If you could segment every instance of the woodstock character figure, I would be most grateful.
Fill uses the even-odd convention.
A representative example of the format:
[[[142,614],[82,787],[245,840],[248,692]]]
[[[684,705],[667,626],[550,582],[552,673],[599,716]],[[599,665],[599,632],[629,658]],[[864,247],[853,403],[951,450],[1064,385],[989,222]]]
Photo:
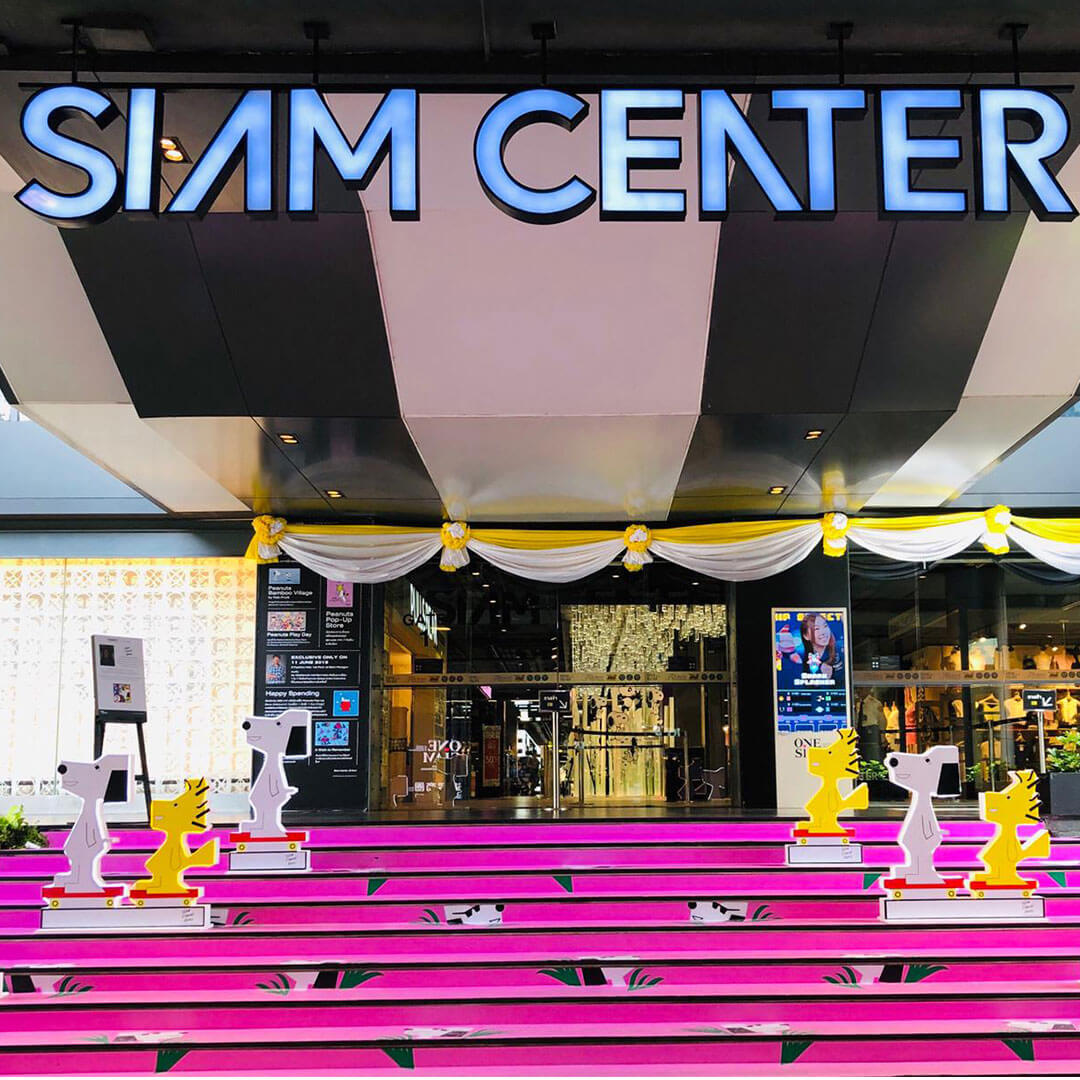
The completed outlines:
[[[1027,823],[1039,823],[1040,800],[1036,790],[1037,776],[1031,769],[1008,773],[1012,782],[1000,792],[987,791],[980,793],[980,818],[996,827],[993,836],[978,854],[986,869],[984,873],[975,875],[968,879],[967,886],[976,898],[984,898],[987,894],[1001,896],[1000,890],[1019,890],[1023,896],[1029,896],[1038,883],[1020,877],[1017,871],[1018,862],[1028,858],[1047,858],[1050,854],[1050,833],[1044,828],[1023,843],[1018,836],[1018,826]]]
[[[848,809],[864,810],[868,808],[869,796],[867,784],[860,784],[847,795],[840,794],[839,785],[842,781],[857,777],[859,769],[859,757],[856,745],[857,736],[854,729],[847,728],[840,731],[836,740],[827,747],[810,747],[807,752],[808,771],[821,781],[819,788],[804,806],[810,821],[798,823],[794,835],[846,837],[850,832],[839,824],[838,815]]]
[[[61,897],[74,897],[107,899],[110,907],[112,898],[123,895],[123,886],[108,887],[101,877],[100,866],[103,855],[109,850],[110,841],[104,820],[104,802],[127,802],[131,760],[126,754],[107,754],[91,762],[62,761],[58,767],[63,790],[81,799],[80,813],[63,847],[70,867],[68,872],[58,873],[43,893],[53,906],[58,906]]]
[[[184,873],[194,867],[211,867],[218,861],[218,840],[213,838],[192,852],[185,841],[188,834],[206,832],[208,805],[205,797],[209,788],[203,779],[187,779],[184,792],[173,799],[154,799],[151,805],[151,828],[166,835],[161,845],[146,861],[146,868],[151,876],[136,882],[131,891],[131,896],[139,906],[144,900],[159,897],[183,897],[186,901],[201,894],[200,890],[188,887],[183,880]]]
[[[906,865],[892,868],[892,877],[881,882],[886,889],[900,890],[910,886],[951,890],[963,884],[961,879],[946,881],[936,870],[934,864],[935,854],[943,839],[932,801],[934,797],[957,797],[961,794],[959,775],[959,749],[954,746],[934,746],[922,754],[906,753],[891,753],[885,762],[892,783],[913,793],[910,805],[899,835],[899,843],[906,856]]]
[[[284,840],[292,836],[282,827],[281,810],[298,789],[288,785],[283,762],[287,756],[305,756],[311,722],[311,712],[292,708],[274,717],[248,717],[243,724],[248,744],[263,756],[262,766],[252,785],[249,798],[252,811],[252,820],[241,823],[248,838],[272,838]]]

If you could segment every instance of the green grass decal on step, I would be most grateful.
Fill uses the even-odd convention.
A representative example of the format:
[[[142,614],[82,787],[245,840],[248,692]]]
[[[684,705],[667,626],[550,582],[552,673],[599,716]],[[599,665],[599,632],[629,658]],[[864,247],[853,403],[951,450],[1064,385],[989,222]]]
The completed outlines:
[[[632,970],[627,985],[629,991],[633,991],[648,988],[663,982],[663,977],[651,977],[640,968]]]
[[[414,1069],[414,1051],[412,1047],[386,1047],[382,1048],[384,1053],[401,1068],[410,1069]]]
[[[168,1072],[180,1060],[188,1053],[188,1048],[162,1048],[157,1051],[155,1070],[156,1073]]]
[[[909,965],[905,974],[903,981],[907,983],[913,983],[922,981],[941,971],[947,970],[944,965],[921,964],[915,963]]]
[[[834,975],[827,975],[823,976],[824,981],[837,985],[859,986],[859,981],[858,976],[854,969],[847,965],[843,965],[841,970]]]
[[[284,973],[279,972],[272,976],[270,982],[261,982],[257,984],[258,988],[277,995],[284,996],[288,995],[293,985],[292,980]]]
[[[1002,1040],[1005,1045],[1021,1060],[1028,1061],[1034,1061],[1035,1057],[1032,1038],[1007,1038]]]
[[[572,875],[554,875],[554,880],[568,893],[573,893],[573,880]]]
[[[569,986],[577,986],[582,985],[580,979],[579,973],[577,969],[573,967],[557,967],[559,968],[540,969],[538,973],[557,980]]]
[[[385,877],[370,877],[367,881],[367,895],[370,896],[377,892],[386,882],[388,879]]]
[[[339,985],[339,989],[349,989],[360,985],[370,980],[381,976],[383,973],[377,970],[361,969],[348,969],[343,972]]]
[[[780,1063],[783,1064],[790,1064],[794,1062],[813,1044],[813,1040],[804,1040],[786,1039],[782,1041]]]
[[[878,882],[882,875],[881,873],[871,873],[867,872],[863,874],[863,882],[862,887],[864,890],[868,889]]]
[[[1067,883],[1065,871],[1047,871],[1047,876],[1052,880],[1060,887],[1065,888]]]

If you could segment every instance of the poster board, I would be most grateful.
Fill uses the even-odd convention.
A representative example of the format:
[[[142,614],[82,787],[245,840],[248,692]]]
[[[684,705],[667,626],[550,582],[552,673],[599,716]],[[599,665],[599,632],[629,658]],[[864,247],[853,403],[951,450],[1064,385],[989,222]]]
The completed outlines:
[[[95,712],[146,714],[146,682],[142,639],[104,635],[91,635]]]
[[[818,787],[818,781],[807,773],[806,754],[809,747],[829,745],[835,738],[835,732],[850,725],[850,673],[847,608],[837,607],[806,607],[772,608],[770,624],[773,659],[773,708],[776,760],[777,807],[786,810],[801,808]]]
[[[259,567],[256,624],[255,713],[274,717],[289,709],[309,709],[313,718],[306,745],[292,744],[287,755],[289,782],[299,789],[289,804],[289,810],[330,810],[347,812],[364,809],[367,805],[369,722],[369,699],[363,651],[367,644],[363,624],[368,592],[359,584],[326,579],[294,562],[285,559]]]

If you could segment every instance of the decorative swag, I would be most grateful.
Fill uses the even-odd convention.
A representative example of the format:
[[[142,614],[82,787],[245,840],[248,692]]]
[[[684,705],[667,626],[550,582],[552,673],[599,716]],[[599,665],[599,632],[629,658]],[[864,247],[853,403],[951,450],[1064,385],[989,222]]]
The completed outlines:
[[[653,529],[633,524],[623,530],[474,529],[462,522],[447,522],[441,528],[364,525],[303,525],[268,516],[257,517],[247,557],[262,562],[274,562],[282,552],[327,578],[362,583],[386,582],[402,576],[439,554],[442,569],[451,573],[468,565],[473,554],[508,572],[530,580],[561,583],[582,579],[608,565],[621,554],[625,569],[634,573],[657,557],[712,578],[735,581],[759,579],[784,571],[806,558],[820,543],[826,555],[841,557],[851,544],[887,558],[916,563],[934,562],[979,543],[992,554],[1008,553],[1011,541],[1048,565],[1070,574],[1080,574],[1080,519],[1038,519],[1011,515],[1009,508],[998,505],[986,511],[892,518],[850,517],[832,512],[819,519],[786,519]]]

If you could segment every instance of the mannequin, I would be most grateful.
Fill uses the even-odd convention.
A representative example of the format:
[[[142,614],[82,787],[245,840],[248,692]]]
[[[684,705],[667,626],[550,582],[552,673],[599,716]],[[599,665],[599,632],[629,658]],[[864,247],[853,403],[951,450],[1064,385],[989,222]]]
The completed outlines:
[[[960,670],[961,664],[961,658],[959,650],[954,647],[947,647],[943,650],[942,665],[942,670]]]
[[[1067,689],[1064,695],[1058,699],[1058,709],[1062,725],[1071,726],[1075,724],[1077,712],[1080,707],[1080,701],[1071,694],[1071,689]]]
[[[1027,715],[1023,703],[1021,690],[1015,689],[1012,694],[1005,702],[1004,711],[1007,719],[1019,719]]]
[[[1054,657],[1050,649],[1043,647],[1034,657],[1035,666],[1037,670],[1047,671],[1051,669],[1051,665]]]
[[[883,712],[885,720],[885,725],[888,730],[899,731],[899,708],[895,702],[886,702],[883,707]]]

